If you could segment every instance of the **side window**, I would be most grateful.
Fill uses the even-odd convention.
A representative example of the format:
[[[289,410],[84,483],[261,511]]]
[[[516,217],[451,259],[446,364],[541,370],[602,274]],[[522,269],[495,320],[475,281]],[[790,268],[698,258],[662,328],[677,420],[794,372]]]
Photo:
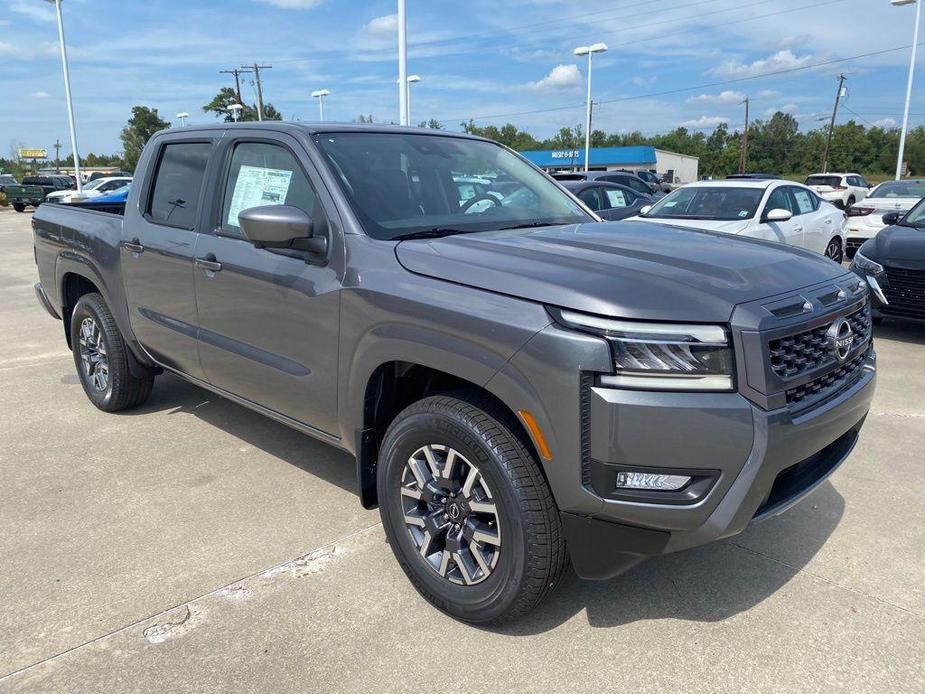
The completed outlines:
[[[316,210],[316,195],[307,177],[293,155],[282,146],[264,143],[249,143],[245,142],[235,146],[226,183],[222,213],[222,228],[240,233],[238,218],[239,213],[250,208],[269,205],[287,205],[300,208],[318,221]]]
[[[598,190],[600,189],[592,187],[593,188],[588,188],[580,192],[578,196],[592,211],[599,211],[602,209],[602,205]]]
[[[196,227],[196,216],[200,199],[204,175],[212,147],[211,143],[174,143],[165,145],[161,154],[148,208],[148,215],[152,222],[192,229]]]
[[[799,215],[806,214],[815,210],[813,195],[810,191],[796,188],[789,188],[794,201],[794,214]]]
[[[625,208],[632,204],[631,196],[620,189],[614,188],[605,188],[604,192],[606,196],[606,209],[621,208]]]
[[[765,206],[765,214],[775,209],[782,209],[794,212],[793,207],[791,204],[790,197],[787,193],[785,187],[777,187],[771,194]]]

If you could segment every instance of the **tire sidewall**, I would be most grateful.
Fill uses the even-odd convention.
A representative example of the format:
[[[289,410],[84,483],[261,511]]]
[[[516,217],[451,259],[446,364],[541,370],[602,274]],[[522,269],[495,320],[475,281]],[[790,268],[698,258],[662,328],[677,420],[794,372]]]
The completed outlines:
[[[478,430],[462,418],[445,411],[418,411],[398,419],[389,430],[383,443],[383,453],[377,473],[381,516],[387,537],[401,566],[417,589],[438,608],[456,617],[469,621],[489,621],[504,613],[516,599],[525,575],[527,563],[527,545],[525,519],[519,511],[524,503],[504,471],[503,463],[478,434]],[[456,585],[438,575],[419,554],[404,524],[400,491],[401,477],[408,459],[418,448],[428,444],[441,444],[454,448],[475,466],[488,483],[497,507],[501,533],[501,553],[498,563],[488,578],[477,584],[469,586]]]
[[[79,379],[88,398],[100,409],[106,409],[110,404],[113,397],[114,385],[118,376],[117,369],[114,358],[115,346],[111,337],[108,333],[106,320],[101,314],[99,306],[100,299],[93,295],[86,295],[79,300],[72,313],[70,333],[73,356]],[[95,388],[89,380],[84,370],[80,353],[80,325],[87,316],[95,321],[106,349],[109,372],[109,377],[106,390],[101,392]]]

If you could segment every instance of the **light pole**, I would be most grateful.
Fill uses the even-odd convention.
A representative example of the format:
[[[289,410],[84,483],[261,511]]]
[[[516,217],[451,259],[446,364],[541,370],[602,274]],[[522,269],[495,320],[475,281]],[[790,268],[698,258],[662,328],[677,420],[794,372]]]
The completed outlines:
[[[317,91],[312,92],[311,96],[318,99],[319,107],[319,120],[324,122],[324,98],[332,92],[326,89],[316,90]]]
[[[398,0],[397,14],[398,30],[399,94],[400,125],[405,126],[409,125],[409,110],[408,106],[409,94],[407,79],[407,33],[406,0]]]
[[[584,171],[589,171],[589,157],[590,151],[592,100],[592,57],[594,53],[607,51],[607,46],[603,43],[596,43],[589,46],[581,46],[574,49],[573,53],[577,56],[588,55],[587,96],[586,127],[584,167]]]
[[[407,95],[407,118],[409,125],[412,121],[411,112],[411,92],[410,85],[419,82],[423,79],[419,75],[415,74],[407,77],[408,90]]]
[[[175,115],[180,122],[181,127],[186,127],[189,114],[186,112],[182,112]]]
[[[45,0],[55,5],[58,27],[59,38],[64,77],[65,92],[68,111],[70,136],[71,141],[77,192],[78,197],[82,194],[82,181],[80,172],[79,155],[72,98],[71,94],[69,70],[66,48],[61,4],[61,0]]]
[[[239,120],[240,114],[244,107],[240,104],[232,104],[227,107],[227,111],[231,112],[233,120],[236,124]]]
[[[895,177],[898,181],[901,177],[910,108],[918,41],[922,2],[918,0],[891,0],[891,4],[895,6],[902,6],[910,4],[916,4],[916,15],[913,36],[912,51],[909,70],[905,105]]]

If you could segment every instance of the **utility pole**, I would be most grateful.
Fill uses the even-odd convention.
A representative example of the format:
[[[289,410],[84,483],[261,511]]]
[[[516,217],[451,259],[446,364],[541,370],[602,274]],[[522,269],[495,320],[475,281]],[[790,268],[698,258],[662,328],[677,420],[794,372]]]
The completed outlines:
[[[747,96],[742,103],[745,105],[745,125],[743,133],[741,150],[740,152],[739,173],[744,174],[746,169],[747,161],[748,134],[749,124],[749,110],[750,100]]]
[[[827,173],[830,148],[839,105],[844,89],[844,83],[847,79],[843,73],[839,77],[839,83],[837,91],[826,144],[824,154],[823,169],[823,173]]]
[[[260,75],[260,70],[271,69],[273,65],[259,65],[255,62],[252,66],[241,66],[247,72],[254,71],[257,90],[257,102],[258,120],[263,122],[263,100],[262,83]]]
[[[234,77],[236,86],[235,89],[238,103],[243,105],[240,84],[240,75],[252,71],[245,69],[239,69],[226,70],[221,70],[220,74],[232,74]]]
[[[60,160],[59,156],[62,146],[59,140],[57,138],[54,146],[56,153],[55,159],[56,169],[56,174],[60,174]]]

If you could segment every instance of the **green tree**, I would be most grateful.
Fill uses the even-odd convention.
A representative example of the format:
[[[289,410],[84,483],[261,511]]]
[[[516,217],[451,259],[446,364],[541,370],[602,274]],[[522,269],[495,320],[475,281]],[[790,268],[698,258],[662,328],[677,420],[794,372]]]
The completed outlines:
[[[235,90],[229,87],[223,87],[215,97],[209,103],[202,107],[203,112],[212,113],[226,122],[233,122],[234,118],[227,108],[238,102]],[[240,121],[250,122],[259,121],[259,115],[256,106],[245,103],[241,103],[243,108],[239,117]],[[282,116],[272,103],[265,102],[263,108],[263,119],[269,121],[282,121]]]
[[[121,132],[121,138],[123,145],[123,154],[125,166],[130,170],[134,171],[144,146],[155,133],[169,127],[169,123],[161,119],[158,115],[158,111],[145,106],[133,106],[132,115],[127,125]]]

